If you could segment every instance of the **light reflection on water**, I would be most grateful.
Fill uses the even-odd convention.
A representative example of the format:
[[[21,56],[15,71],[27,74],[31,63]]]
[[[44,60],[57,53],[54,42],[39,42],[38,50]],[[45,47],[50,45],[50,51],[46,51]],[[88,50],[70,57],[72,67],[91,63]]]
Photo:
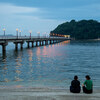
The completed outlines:
[[[14,50],[10,49],[7,50],[10,52],[7,52],[7,58],[4,59],[0,58],[0,85],[3,86],[16,86],[20,87],[24,86],[35,87],[37,86],[42,87],[67,87],[70,85],[70,81],[74,78],[72,77],[77,74],[78,75],[81,82],[83,82],[85,78],[83,77],[87,74],[91,75],[94,82],[95,86],[100,86],[100,77],[99,79],[100,73],[100,56],[99,58],[100,52],[99,53],[100,47],[100,42],[91,41],[93,42],[85,41],[77,42],[69,41],[65,41],[63,42],[51,45],[38,47],[27,49],[23,49],[23,51],[21,51],[15,52]]]

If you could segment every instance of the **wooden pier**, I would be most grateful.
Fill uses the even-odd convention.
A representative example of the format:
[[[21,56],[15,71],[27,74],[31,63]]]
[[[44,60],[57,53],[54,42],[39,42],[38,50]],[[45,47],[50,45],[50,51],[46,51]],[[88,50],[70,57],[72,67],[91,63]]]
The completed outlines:
[[[20,48],[22,51],[23,47],[23,45],[26,41],[27,45],[27,48],[34,47],[34,43],[37,44],[35,46],[38,47],[36,46],[41,46],[45,45],[52,44],[64,41],[69,40],[71,40],[69,38],[61,37],[29,37],[23,36],[19,37],[13,36],[4,36],[0,37],[0,44],[2,47],[2,55],[5,56],[6,54],[6,46],[7,46],[9,42],[13,42],[15,45],[15,49],[17,52],[18,48],[18,44],[20,44]]]

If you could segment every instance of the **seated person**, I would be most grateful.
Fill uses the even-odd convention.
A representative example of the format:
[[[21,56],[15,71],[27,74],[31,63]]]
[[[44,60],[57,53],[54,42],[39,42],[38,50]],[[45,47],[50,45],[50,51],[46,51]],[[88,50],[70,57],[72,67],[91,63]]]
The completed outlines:
[[[80,81],[78,80],[78,76],[74,76],[74,80],[71,82],[70,91],[70,92],[75,93],[80,93],[81,89],[80,85]]]
[[[83,88],[83,92],[86,93],[92,93],[93,91],[93,84],[91,80],[89,79],[91,79],[89,75],[86,75],[85,79],[86,77],[86,79],[83,85],[82,84]]]

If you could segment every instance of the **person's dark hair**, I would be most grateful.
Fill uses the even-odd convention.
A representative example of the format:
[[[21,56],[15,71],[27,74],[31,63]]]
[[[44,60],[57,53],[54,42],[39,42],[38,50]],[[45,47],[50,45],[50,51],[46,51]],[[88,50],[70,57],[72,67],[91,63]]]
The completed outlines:
[[[86,79],[90,80],[91,79],[89,75],[84,76],[86,77]]]
[[[74,79],[77,80],[78,78],[78,76],[74,76]]]

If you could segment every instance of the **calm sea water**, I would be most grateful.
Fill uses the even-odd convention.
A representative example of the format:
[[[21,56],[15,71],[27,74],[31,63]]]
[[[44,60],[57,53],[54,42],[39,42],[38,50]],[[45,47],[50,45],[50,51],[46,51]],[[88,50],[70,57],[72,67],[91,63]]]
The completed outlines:
[[[100,41],[66,41],[61,43],[46,46],[36,47],[28,49],[26,48],[26,44],[24,44],[24,48],[23,51],[20,50],[17,52],[14,51],[14,44],[12,44],[10,43],[7,47],[7,57],[4,59],[1,54],[1,46],[0,49],[0,87],[5,87],[3,86],[10,87],[8,86],[23,87],[49,87],[64,88],[68,88],[70,85],[71,80],[73,79],[74,75],[78,75],[82,85],[85,79],[85,75],[90,75],[93,81],[95,87],[100,87]]]

